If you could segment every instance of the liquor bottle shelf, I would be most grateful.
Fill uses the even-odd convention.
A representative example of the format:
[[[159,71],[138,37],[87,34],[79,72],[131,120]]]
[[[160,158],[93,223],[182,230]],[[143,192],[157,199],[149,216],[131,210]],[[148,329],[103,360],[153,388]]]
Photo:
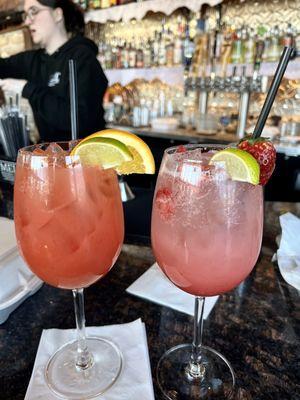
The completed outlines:
[[[177,85],[183,85],[184,79],[184,68],[181,66],[161,66],[163,67],[141,68],[115,69],[106,69],[105,72],[111,85],[117,82],[124,86],[135,79],[145,79],[149,81],[157,78],[168,84]],[[284,76],[289,79],[300,79],[300,58],[297,58],[289,63],[288,67]],[[265,76],[273,76],[277,66],[277,62],[267,62],[262,64],[260,70],[260,75]],[[227,68],[227,73],[230,77],[232,73],[235,65],[237,68],[237,73],[242,70],[242,65],[235,64],[237,65],[230,64]],[[253,70],[253,66],[248,64],[246,74],[250,76]]]
[[[134,18],[135,19],[140,20],[144,18],[148,11],[159,12],[169,15],[179,8],[184,7],[188,8],[190,11],[197,12],[203,4],[208,4],[212,6],[222,3],[222,0],[163,0],[165,1],[157,0],[142,1],[144,2],[131,3],[115,7],[104,9],[86,11],[85,18],[86,22],[92,21],[94,22],[105,23],[108,21],[115,21],[113,22],[122,21],[127,22]]]

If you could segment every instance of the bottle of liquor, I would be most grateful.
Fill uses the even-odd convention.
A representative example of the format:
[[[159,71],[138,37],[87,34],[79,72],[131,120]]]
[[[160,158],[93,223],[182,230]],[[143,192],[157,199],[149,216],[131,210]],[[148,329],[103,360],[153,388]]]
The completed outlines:
[[[190,36],[189,23],[187,22],[185,31],[185,35],[183,45],[183,64],[187,67],[189,67],[191,64],[192,59],[194,51],[194,43]]]
[[[92,8],[96,9],[101,8],[101,0],[93,0],[89,3],[92,3]]]
[[[268,62],[269,60],[270,55],[271,41],[271,36],[272,32],[265,29],[265,31],[263,35],[264,46],[264,50],[262,56],[262,61],[264,62]]]
[[[279,28],[277,25],[271,30],[270,41],[270,47],[268,56],[267,61],[274,62],[276,62],[280,57],[282,47],[280,43],[280,33]]]
[[[231,56],[231,62],[234,64],[242,63],[243,61],[243,50],[242,33],[240,29],[238,29],[233,35],[232,49]]]
[[[247,64],[252,64],[254,63],[255,53],[255,43],[256,45],[255,38],[255,32],[253,28],[250,28],[247,32],[247,36],[245,41],[244,44],[244,62]]]
[[[216,60],[217,63],[220,63],[221,57],[222,48],[224,37],[224,35],[225,25],[223,26],[221,26],[216,30],[215,35],[215,43],[214,56]]]
[[[136,50],[133,44],[133,38],[129,46],[129,68],[135,68],[136,66]]]
[[[117,44],[117,40],[114,36],[111,41],[111,68],[117,68],[117,55],[118,51]]]
[[[263,55],[265,51],[265,37],[266,31],[264,27],[259,27],[257,31],[257,35],[255,47],[254,69],[255,71],[259,71],[261,64],[263,60]]]
[[[166,64],[167,66],[171,66],[173,65],[174,53],[174,38],[172,33],[169,28],[167,31],[166,38]]]
[[[143,51],[141,47],[141,43],[139,43],[137,47],[136,56],[136,67],[139,68],[143,68],[144,66]]]
[[[298,29],[298,31],[295,36],[295,43],[296,53],[296,57],[300,57],[300,29]]]
[[[159,62],[158,63],[159,55],[159,40],[160,36],[158,32],[156,30],[155,32],[154,39],[152,45],[152,66],[158,66]]]
[[[110,69],[113,68],[112,63],[112,48],[110,43],[107,39],[106,41],[106,45],[104,55],[105,53],[105,67],[106,69]]]
[[[179,65],[182,63],[183,55],[182,39],[181,38],[180,32],[178,29],[175,39],[174,44],[173,63],[175,65]]]
[[[292,47],[294,46],[294,32],[291,24],[289,22],[288,25],[284,35],[283,36],[283,46],[287,46]]]
[[[105,62],[105,53],[106,43],[101,40],[100,39],[98,46],[98,59],[102,67],[106,67]]]
[[[126,41],[122,49],[122,53],[121,57],[122,61],[121,60],[122,68],[128,69],[129,67],[129,47],[127,43]]]
[[[111,7],[110,6],[110,0],[101,0],[101,7],[102,9],[107,8]]]
[[[228,28],[224,27],[222,43],[221,52],[221,56],[220,60],[221,64],[221,71],[220,73],[221,77],[225,78],[227,74],[227,67],[231,60],[232,42],[232,33]]]
[[[295,40],[295,33],[293,28],[291,24],[289,22],[286,30],[282,38],[283,46],[293,47],[295,49],[292,54],[291,58],[295,58],[296,57]]]
[[[151,43],[149,38],[143,45],[143,51],[144,67],[146,68],[150,68],[151,66]]]
[[[164,31],[159,34],[158,45],[158,64],[159,66],[163,66],[166,65],[166,47]]]
[[[116,50],[116,63],[115,68],[120,69],[122,68],[122,57],[123,43],[121,38],[120,37],[117,41]]]

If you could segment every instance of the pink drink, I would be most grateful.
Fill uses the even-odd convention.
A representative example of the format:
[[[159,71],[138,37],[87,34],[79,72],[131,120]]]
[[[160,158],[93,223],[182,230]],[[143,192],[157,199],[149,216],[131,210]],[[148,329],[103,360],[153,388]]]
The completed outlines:
[[[34,273],[47,283],[57,287],[71,289],[87,287],[106,274],[114,264],[120,252],[124,234],[123,210],[120,197],[118,181],[114,170],[104,170],[99,166],[84,166],[79,162],[73,162],[72,157],[62,156],[60,160],[47,155],[33,155],[27,152],[19,155],[17,166],[14,197],[15,221],[17,238],[20,249],[25,260]]]
[[[213,166],[208,165],[212,152],[201,154],[201,148],[190,151],[166,155],[159,174],[153,206],[152,221],[152,244],[157,262],[169,279],[177,286],[183,290],[197,296],[212,296],[231,290],[247,277],[256,263],[260,251],[262,236],[263,206],[262,187],[231,180],[221,164]]]

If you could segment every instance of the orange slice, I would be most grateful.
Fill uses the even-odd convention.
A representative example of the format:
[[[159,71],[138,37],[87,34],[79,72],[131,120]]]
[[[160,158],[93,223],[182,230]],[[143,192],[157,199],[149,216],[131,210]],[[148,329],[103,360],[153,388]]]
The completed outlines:
[[[109,138],[117,140],[121,142],[126,145],[133,157],[132,161],[125,161],[119,166],[115,168],[119,174],[130,174],[134,173],[141,174],[155,174],[155,164],[153,156],[149,147],[145,142],[136,135],[132,133],[125,131],[114,129],[107,129],[95,133],[81,140],[80,145],[86,141],[95,138]]]

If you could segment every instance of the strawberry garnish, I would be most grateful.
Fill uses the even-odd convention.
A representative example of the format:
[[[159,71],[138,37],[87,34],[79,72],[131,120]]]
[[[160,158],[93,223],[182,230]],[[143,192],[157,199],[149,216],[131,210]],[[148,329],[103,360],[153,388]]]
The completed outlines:
[[[176,153],[182,153],[187,151],[185,147],[183,145],[179,145],[176,151]]]
[[[166,221],[168,220],[174,215],[175,211],[175,205],[172,196],[172,191],[168,188],[162,188],[157,191],[155,199],[156,206],[159,212],[162,219]]]
[[[265,185],[270,178],[273,172],[275,167],[276,155],[276,150],[274,146],[271,141],[265,138],[253,138],[252,135],[241,140],[238,145],[239,149],[246,151],[252,155],[256,159],[260,166],[260,184]]]

